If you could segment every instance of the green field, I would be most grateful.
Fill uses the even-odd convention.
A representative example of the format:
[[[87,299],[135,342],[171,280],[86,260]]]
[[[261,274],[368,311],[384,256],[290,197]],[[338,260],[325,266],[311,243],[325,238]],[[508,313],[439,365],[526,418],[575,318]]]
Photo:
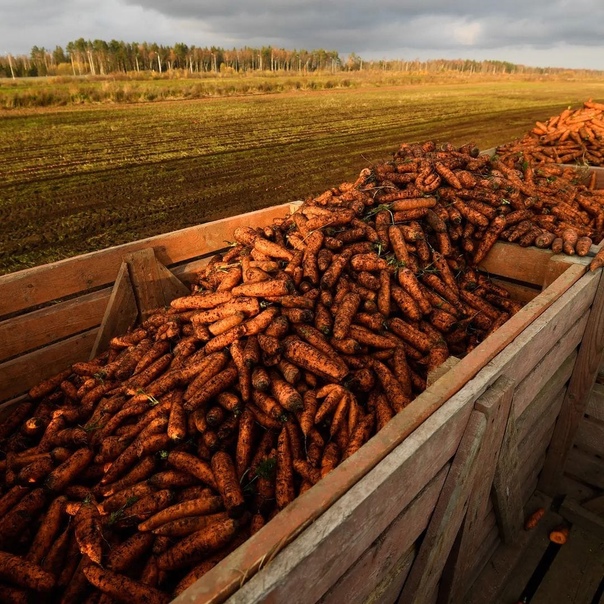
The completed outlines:
[[[584,99],[604,99],[604,80],[549,81],[506,81],[359,86],[268,94],[130,104],[85,105],[0,112],[0,273],[10,272],[140,238],[308,196],[355,177],[363,166],[389,158],[400,143],[431,139],[461,144],[472,141],[484,149],[523,135],[537,119],[546,119],[570,105],[579,106]]]

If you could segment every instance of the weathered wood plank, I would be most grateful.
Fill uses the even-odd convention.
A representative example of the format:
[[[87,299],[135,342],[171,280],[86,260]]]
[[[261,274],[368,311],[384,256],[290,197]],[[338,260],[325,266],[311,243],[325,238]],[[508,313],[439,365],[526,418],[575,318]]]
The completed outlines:
[[[386,457],[360,482],[350,488],[306,530],[229,599],[232,604],[241,603],[264,602],[268,597],[282,602],[292,597],[305,598],[299,602],[315,602],[333,585],[435,475],[455,453],[471,411],[471,405],[465,399],[449,402],[431,416]],[[275,538],[275,531],[283,530],[278,525],[280,520],[288,526],[297,521],[296,514],[304,513],[308,503],[304,501],[314,495],[322,499],[321,482],[297,499],[263,529],[227,558],[222,569],[213,569],[198,583],[182,594],[176,601],[183,604],[193,598],[209,601],[219,602],[225,597],[217,591],[217,585],[230,586],[222,579],[219,584],[212,573],[220,578],[228,571],[242,583],[238,568],[250,568],[246,561],[255,551],[259,557],[266,554],[266,538]],[[357,466],[352,457],[333,471],[329,477],[337,476],[338,470],[345,475]],[[398,418],[394,418],[377,436],[383,433]],[[317,559],[323,560],[321,565],[316,564]],[[304,506],[299,512],[296,506]],[[363,453],[364,446],[356,455]],[[254,550],[246,552],[246,547]]]
[[[283,204],[277,206],[184,229],[60,261],[54,263],[20,271],[0,277],[0,317],[81,292],[86,292],[112,283],[125,255],[149,247],[154,248],[158,260],[166,266],[196,258],[225,246],[225,240],[231,240],[233,231],[236,227],[254,225],[262,226],[270,224],[274,218],[285,216],[295,204]]]
[[[600,384],[596,383],[593,388],[586,407],[585,413],[594,419],[601,421],[604,421],[604,386]]]
[[[543,350],[540,360],[531,372],[518,386],[514,401],[514,414],[519,418],[527,408],[533,405],[533,402],[550,379],[557,374],[559,369],[566,359],[577,347],[581,342],[589,316],[589,312],[585,312],[567,332],[561,335],[559,340],[547,352]]]
[[[100,326],[94,344],[90,353],[90,359],[95,358],[99,353],[103,352],[108,348],[110,340],[114,337],[124,333],[135,324],[139,313],[129,274],[127,263],[123,262],[119,271]]]
[[[572,259],[565,255],[561,254],[551,256],[545,266],[545,271],[543,285],[544,290],[552,283],[566,270],[571,262],[585,264],[583,265],[588,265],[591,259],[586,258],[574,257]]]
[[[518,535],[522,527],[523,521],[522,504],[519,487],[518,478],[520,464],[518,453],[518,437],[515,417],[512,409],[509,415],[501,447],[497,461],[492,488],[492,499],[497,523],[502,541],[506,543],[512,543],[518,539]]]
[[[521,414],[515,414],[517,418],[516,423],[518,434],[518,439],[523,440],[529,433],[551,405],[556,396],[567,383],[572,373],[577,356],[577,351],[574,349],[564,362],[558,366],[555,372],[531,402],[526,406]],[[514,399],[513,407],[513,411],[516,411]],[[531,373],[523,382],[530,379]]]
[[[99,325],[111,294],[111,290],[107,288],[86,295],[0,322],[0,362],[50,344]]]
[[[363,602],[374,597],[374,591],[400,562],[401,552],[407,552],[427,525],[449,469],[448,463],[394,521],[371,545],[359,558],[355,563],[319,601],[323,604],[339,604],[343,602],[350,604]]]
[[[604,518],[587,509],[570,497],[566,495],[559,509],[559,513],[570,522],[574,525],[577,525],[592,535],[596,536],[600,540],[604,541]]]
[[[566,494],[583,504],[584,501],[590,500],[601,494],[600,491],[581,482],[566,474],[564,474],[560,483],[559,494]]]
[[[585,410],[590,392],[593,386],[602,358],[604,347],[604,279],[600,279],[598,287],[575,367],[556,427],[543,472],[540,481],[540,490],[552,495],[556,493],[558,484],[562,475],[565,462],[576,435],[578,427]]]
[[[579,422],[574,443],[575,445],[583,450],[591,452],[597,455],[604,455],[604,423],[600,422],[589,417],[585,417]]]
[[[0,365],[0,401],[8,400],[26,391],[44,379],[58,373],[77,361],[84,361],[88,359],[90,351],[96,338],[97,329],[95,328],[34,352],[28,353],[17,358],[6,362]]]
[[[417,547],[414,545],[402,556],[400,560],[390,572],[375,589],[371,596],[366,600],[364,604],[394,604],[398,597],[415,558],[417,553]]]
[[[515,244],[501,242],[497,242],[493,249],[493,253],[489,253],[485,259],[478,267],[496,275],[503,275],[509,278],[541,287],[545,280],[547,264],[553,255],[553,251],[531,247],[523,248]]]
[[[458,536],[455,549],[447,564],[448,568],[441,579],[439,601],[452,603],[461,601],[468,586],[469,576],[474,565],[474,555],[481,544],[481,531],[490,499],[490,494],[499,454],[509,415],[515,383],[502,375],[476,403],[474,408],[483,413],[487,422],[487,427],[476,462],[477,467],[465,517]]]
[[[591,498],[582,502],[581,505],[587,510],[593,513],[595,513],[601,516],[604,516],[604,493],[599,495]]]
[[[478,460],[481,447],[486,441],[485,434],[487,429],[488,421],[484,413],[474,410],[471,415],[430,521],[416,558],[399,599],[399,603],[418,601],[421,594],[431,593],[438,582],[464,517],[479,468]]]
[[[597,457],[593,454],[574,447],[569,454],[565,468],[565,473],[593,487],[600,489],[604,489],[604,464],[601,457]]]

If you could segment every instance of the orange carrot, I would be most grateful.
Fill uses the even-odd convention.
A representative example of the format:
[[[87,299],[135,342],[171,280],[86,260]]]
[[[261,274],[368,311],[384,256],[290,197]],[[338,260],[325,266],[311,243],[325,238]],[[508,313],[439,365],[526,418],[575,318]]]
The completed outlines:
[[[277,468],[276,479],[275,496],[278,508],[282,509],[292,502],[295,497],[293,470],[293,457],[290,445],[289,435],[287,430],[284,426],[279,436],[277,454]]]
[[[243,494],[233,460],[228,453],[221,451],[214,454],[211,461],[212,470],[215,478],[218,490],[223,500],[226,509],[232,518],[238,518],[243,514],[245,506]]]
[[[154,536],[150,533],[139,532],[134,534],[117,546],[113,548],[107,558],[106,567],[114,572],[126,572],[138,560],[150,550],[154,540]]]
[[[0,577],[19,586],[39,592],[49,592],[55,587],[55,577],[38,566],[18,556],[5,552],[0,552]]]
[[[122,602],[126,599],[129,598],[137,602],[145,602],[149,604],[166,604],[171,600],[170,596],[155,588],[145,585],[126,576],[121,574],[115,573],[109,570],[104,570],[98,566],[91,565],[84,568],[83,572],[88,581],[95,587],[108,596]]]
[[[83,502],[74,518],[75,534],[76,539],[82,554],[87,556],[95,563],[100,564],[102,555],[102,545],[103,539],[100,515],[96,505],[91,502]]]
[[[194,476],[212,488],[217,490],[217,483],[211,467],[205,462],[188,453],[181,451],[171,451],[168,455],[167,460],[168,464],[177,469],[190,474]]]

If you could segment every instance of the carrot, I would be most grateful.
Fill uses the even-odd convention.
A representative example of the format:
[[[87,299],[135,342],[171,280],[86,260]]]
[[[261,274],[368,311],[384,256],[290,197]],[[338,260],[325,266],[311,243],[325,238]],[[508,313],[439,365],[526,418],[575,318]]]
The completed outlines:
[[[232,299],[234,295],[231,291],[222,291],[220,292],[208,292],[189,296],[185,296],[174,299],[170,304],[171,308],[181,311],[186,310],[201,310],[210,309],[225,303]]]
[[[49,453],[48,454],[23,467],[17,474],[17,480],[20,484],[27,485],[35,485],[41,483],[55,467],[55,465]]]
[[[103,500],[99,506],[99,510],[102,515],[111,514],[131,505],[142,497],[154,492],[153,488],[144,481],[127,487],[119,491],[115,491],[112,495]]]
[[[286,359],[296,365],[321,377],[338,382],[342,380],[348,373],[348,369],[335,352],[331,358],[324,352],[294,336],[290,336],[285,339],[283,343],[283,353]],[[300,333],[305,334],[310,337],[314,328],[307,326],[306,330],[300,330]],[[319,340],[313,335],[313,343],[318,341],[323,342],[319,335]]]
[[[46,502],[46,497],[43,489],[39,488],[25,495],[7,514],[0,519],[0,546],[5,546],[22,533],[25,529],[37,516],[43,508]]]
[[[355,453],[370,437],[375,421],[374,415],[370,413],[365,416],[357,425],[351,435],[347,446],[342,459],[346,459]]]
[[[209,464],[188,453],[181,451],[171,451],[168,455],[167,460],[168,464],[177,469],[188,473],[197,478],[215,490],[217,489],[217,481]]]
[[[293,469],[293,457],[290,444],[289,434],[285,426],[281,432],[278,439],[277,458],[277,465],[275,494],[276,502],[279,509],[285,508],[295,497]]]
[[[559,545],[563,545],[567,542],[569,535],[569,527],[563,524],[554,528],[549,534],[549,540],[554,543]]]
[[[221,511],[221,512],[190,516],[183,516],[167,522],[152,530],[152,534],[161,537],[166,537],[171,540],[181,537],[185,537],[201,530],[219,521],[223,521],[229,519],[228,511]],[[222,508],[222,499],[219,497],[213,497],[219,506],[218,509]]]
[[[137,602],[145,602],[149,604],[166,604],[170,601],[170,597],[166,594],[157,589],[143,584],[121,574],[115,573],[109,570],[104,570],[98,566],[92,565],[83,568],[83,573],[90,584],[117,601],[127,603],[133,600]]]
[[[590,250],[592,243],[592,239],[588,237],[579,237],[575,245],[575,250],[577,255],[581,257],[587,256]]]
[[[4,494],[0,499],[0,525],[1,523],[1,519],[27,494],[31,492],[30,488],[19,485],[15,485]]]
[[[398,271],[398,280],[400,285],[414,300],[423,314],[428,314],[432,308],[429,302],[423,294],[419,286],[419,284],[415,275],[409,268],[403,268]]]
[[[235,536],[240,525],[239,521],[231,519],[213,523],[205,528],[186,537],[158,557],[157,561],[159,569],[166,570],[172,570],[182,568],[201,559],[205,555],[225,547]]]
[[[113,548],[107,557],[106,566],[109,569],[116,572],[125,572],[147,552],[150,550],[155,538],[151,533],[138,532],[134,534],[117,546]]]
[[[425,353],[429,352],[431,345],[430,341],[425,334],[399,318],[393,318],[388,321],[388,328],[395,334],[410,344],[418,350]]]
[[[18,586],[40,592],[50,592],[55,586],[55,577],[38,566],[18,556],[5,552],[0,552],[0,577]]]
[[[224,505],[231,518],[238,518],[243,514],[245,507],[243,493],[232,458],[228,453],[220,451],[214,454],[211,461],[212,470],[216,481],[218,491],[223,499]]]
[[[384,390],[393,410],[398,413],[412,401],[406,393],[408,390],[408,383],[404,388],[388,368],[384,364],[374,358],[372,361],[372,368],[375,372]]]
[[[167,489],[191,486],[195,485],[197,482],[195,478],[189,474],[175,470],[165,470],[154,474],[146,481],[153,489]]]
[[[339,400],[335,408],[332,418],[329,430],[332,438],[337,434],[341,427],[345,426],[345,420],[349,413],[349,410],[352,404],[356,403],[353,396],[350,392],[346,391],[344,395]]]
[[[36,400],[48,395],[60,385],[65,380],[71,375],[72,371],[71,368],[63,371],[46,380],[43,381],[30,389],[28,394],[30,398]],[[20,404],[17,408],[23,409],[26,404]]]
[[[293,413],[302,409],[303,403],[300,393],[290,384],[281,378],[275,371],[270,371],[270,384],[271,392],[283,409],[284,409]]]
[[[525,530],[530,530],[536,527],[545,514],[545,509],[541,507],[535,510],[532,514],[525,519],[524,526]]]
[[[320,285],[322,289],[329,289],[333,288],[339,279],[345,267],[352,257],[352,252],[348,249],[339,254],[334,256],[328,268],[324,271],[320,281]]]
[[[209,402],[212,398],[217,396],[234,384],[238,376],[236,366],[233,364],[227,366],[224,370],[211,378],[203,384],[203,388],[187,399],[185,394],[185,398],[184,409],[190,412]]]
[[[35,537],[26,556],[26,560],[34,564],[39,564],[49,550],[55,537],[59,530],[64,511],[64,505],[67,500],[66,497],[60,496],[53,500],[41,522]]]
[[[249,409],[245,409],[242,413],[240,418],[238,435],[235,458],[238,477],[240,481],[249,468],[252,461],[255,426],[255,419],[253,414]]]
[[[338,446],[335,441],[330,441],[326,446],[321,459],[321,477],[325,476],[336,467],[340,459],[340,452]]]
[[[103,537],[102,532],[100,515],[96,505],[91,502],[83,502],[74,518],[75,536],[81,553],[87,556],[95,563],[100,564],[102,555],[102,543]]]

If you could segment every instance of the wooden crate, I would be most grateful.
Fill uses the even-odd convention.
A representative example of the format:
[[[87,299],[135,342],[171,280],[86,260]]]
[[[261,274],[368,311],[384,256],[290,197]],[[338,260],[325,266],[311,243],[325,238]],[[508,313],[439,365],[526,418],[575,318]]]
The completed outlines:
[[[289,597],[299,602],[330,601],[395,601],[404,582],[403,601],[413,601],[414,593],[437,594],[456,602],[500,541],[513,541],[525,501],[534,490],[558,410],[576,396],[575,373],[584,366],[587,348],[580,347],[600,281],[600,274],[585,274],[587,259],[567,260],[548,251],[497,243],[481,267],[528,304],[506,324],[440,378],[354,455],[275,517],[269,524],[178,598],[178,602],[277,601]],[[296,208],[296,204],[286,204],[0,277],[0,336],[4,344],[0,361],[0,398],[8,407],[36,383],[77,361],[88,359],[141,316],[188,290],[183,284],[219,249],[224,249],[237,225],[264,225]]]

